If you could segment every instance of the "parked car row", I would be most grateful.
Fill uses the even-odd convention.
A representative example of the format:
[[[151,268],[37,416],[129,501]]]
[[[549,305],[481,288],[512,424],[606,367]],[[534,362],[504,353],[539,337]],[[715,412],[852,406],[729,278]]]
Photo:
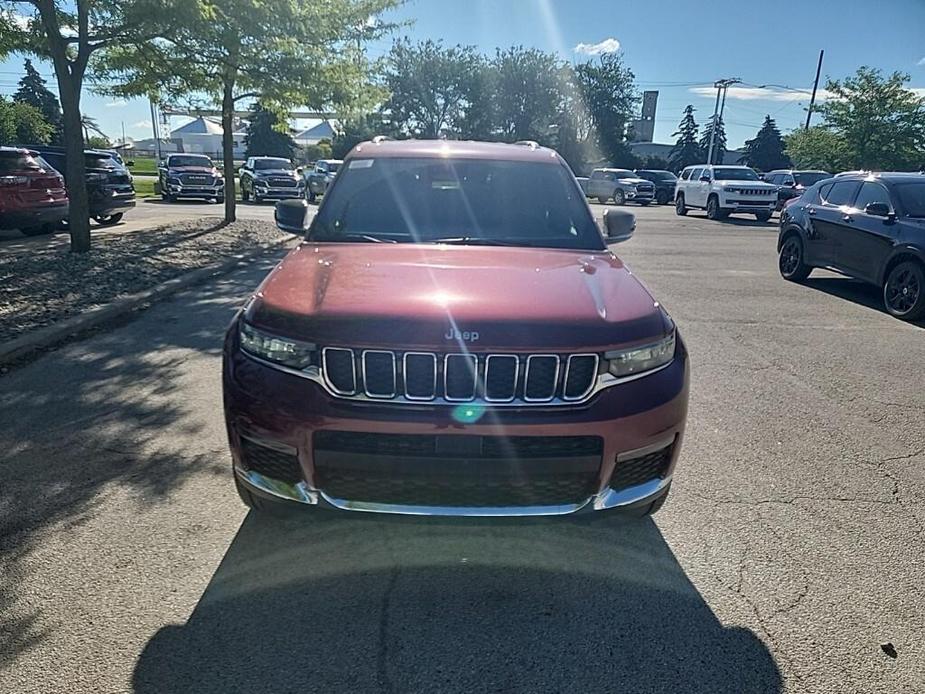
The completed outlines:
[[[50,233],[67,222],[69,203],[63,172],[67,170],[64,148],[43,146],[0,147],[0,229],[17,229],[29,236]],[[85,150],[86,182],[91,218],[101,225],[114,224],[121,220],[125,211],[135,206],[135,194],[130,175],[122,163],[109,152],[102,150]]]

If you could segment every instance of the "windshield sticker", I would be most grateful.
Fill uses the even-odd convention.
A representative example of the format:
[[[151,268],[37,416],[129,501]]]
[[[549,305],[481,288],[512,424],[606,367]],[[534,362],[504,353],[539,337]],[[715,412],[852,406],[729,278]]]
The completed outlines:
[[[372,168],[374,161],[373,159],[355,159],[350,161],[349,168],[351,169]]]

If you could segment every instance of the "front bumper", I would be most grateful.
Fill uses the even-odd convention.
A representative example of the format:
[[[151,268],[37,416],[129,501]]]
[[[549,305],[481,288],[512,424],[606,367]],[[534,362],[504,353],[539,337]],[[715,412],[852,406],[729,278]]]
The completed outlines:
[[[207,198],[220,197],[224,196],[224,185],[202,186],[193,186],[169,183],[167,187],[169,193],[176,198],[188,197],[193,198]]]
[[[743,197],[731,194],[722,198],[720,204],[721,208],[733,211],[748,212],[772,212],[776,210],[777,206],[777,195],[764,197],[757,199],[741,198]]]
[[[642,192],[634,190],[625,190],[624,192],[626,200],[636,202],[651,202],[655,197],[654,191],[644,191]]]
[[[304,197],[305,191],[303,187],[274,187],[254,186],[254,194],[258,196],[262,199],[274,199],[278,200],[285,199],[298,199]]]
[[[669,366],[643,378],[606,388],[586,403],[577,406],[488,408],[475,423],[461,423],[449,407],[429,404],[361,403],[333,398],[316,383],[269,367],[239,352],[233,329],[227,338],[223,372],[225,414],[235,473],[241,483],[256,494],[314,506],[343,510],[420,515],[491,516],[527,516],[562,515],[631,507],[653,501],[667,490],[679,455],[687,412],[689,370],[686,349],[679,338],[675,360]],[[603,449],[590,494],[564,503],[532,505],[504,504],[470,506],[464,505],[388,503],[366,499],[347,499],[327,491],[318,483],[313,436],[322,431],[400,435],[502,437],[600,437]],[[289,451],[298,458],[300,481],[275,479],[250,469],[245,461],[243,441]],[[669,447],[670,461],[660,476],[614,490],[609,485],[619,462]]]

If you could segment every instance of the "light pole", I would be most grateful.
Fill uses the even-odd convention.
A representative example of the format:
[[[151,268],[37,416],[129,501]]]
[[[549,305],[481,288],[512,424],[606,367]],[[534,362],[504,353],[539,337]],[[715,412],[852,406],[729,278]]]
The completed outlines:
[[[715,81],[714,86],[717,90],[717,96],[712,123],[707,165],[712,164],[712,161],[718,124],[719,120],[722,116],[722,109],[724,109],[726,91],[730,85],[741,83],[742,80],[738,78],[728,78]],[[720,105],[720,98],[722,94],[722,108]]]

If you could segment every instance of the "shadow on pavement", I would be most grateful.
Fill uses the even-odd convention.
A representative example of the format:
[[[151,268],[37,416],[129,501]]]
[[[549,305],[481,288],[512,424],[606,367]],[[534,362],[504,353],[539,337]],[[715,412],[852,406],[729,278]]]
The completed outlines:
[[[810,277],[802,282],[808,287],[854,303],[879,312],[888,315],[883,303],[882,290],[877,286],[855,279],[847,277]],[[925,319],[907,323],[925,329]]]
[[[93,338],[67,345],[0,377],[0,420],[11,424],[0,431],[0,668],[44,638],[36,627],[38,608],[11,609],[25,589],[21,565],[47,527],[68,528],[83,524],[95,515],[100,496],[116,488],[128,489],[142,504],[156,504],[172,493],[192,475],[213,473],[227,482],[229,459],[223,434],[207,416],[221,406],[220,395],[207,402],[198,402],[197,382],[190,382],[189,361],[193,360],[198,373],[219,380],[222,334],[240,303],[277,261],[267,257],[244,271],[215,280],[196,290],[193,298],[170,297],[153,308],[125,319],[139,324],[130,330],[111,323]]]
[[[251,513],[245,520],[211,582],[186,624],[163,627],[148,643],[137,664],[132,683],[137,694],[201,692],[604,692],[780,692],[782,678],[768,649],[749,629],[722,626],[686,575],[652,521],[626,522],[612,518],[529,520],[449,520],[312,513],[280,521]]]

